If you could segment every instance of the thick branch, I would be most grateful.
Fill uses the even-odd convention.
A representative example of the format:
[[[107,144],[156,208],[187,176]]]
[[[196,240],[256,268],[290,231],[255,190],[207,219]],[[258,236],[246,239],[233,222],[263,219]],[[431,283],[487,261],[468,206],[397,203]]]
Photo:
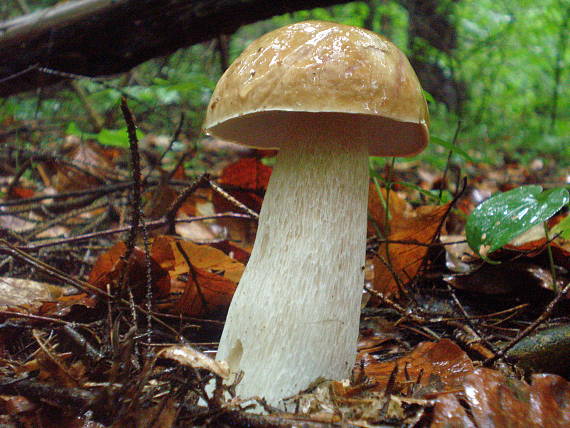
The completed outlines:
[[[6,96],[57,82],[61,77],[43,73],[38,68],[46,67],[66,72],[90,76],[110,75],[126,71],[142,62],[152,58],[169,54],[180,48],[212,39],[220,34],[231,34],[243,25],[283,13],[346,2],[346,0],[277,0],[269,2],[262,0],[77,0],[60,4],[51,8],[20,17],[0,24],[0,96]]]

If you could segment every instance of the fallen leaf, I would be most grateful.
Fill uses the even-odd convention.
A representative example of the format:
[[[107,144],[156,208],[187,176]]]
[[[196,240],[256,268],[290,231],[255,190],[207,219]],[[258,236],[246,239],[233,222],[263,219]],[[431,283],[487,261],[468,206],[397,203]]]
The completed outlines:
[[[384,391],[392,373],[397,365],[398,371],[395,382],[406,384],[415,383],[418,379],[421,386],[428,388],[431,392],[457,389],[462,383],[464,377],[475,370],[471,360],[464,351],[451,341],[447,339],[443,339],[438,342],[422,342],[409,354],[393,361],[369,363],[365,368],[365,375],[378,384],[374,389],[380,391]],[[359,359],[364,355],[359,354]],[[406,373],[410,378],[406,379]]]
[[[461,401],[453,400],[448,397],[437,399],[442,403],[435,406],[433,418],[437,427],[450,426],[509,427],[570,427],[570,383],[558,376],[545,374],[534,375],[530,386],[523,381],[506,377],[500,372],[484,368],[479,368],[466,376],[463,381],[463,392],[459,395]],[[456,425],[451,423],[461,414],[461,420],[468,421],[465,417],[466,413],[457,408],[458,401],[463,407],[468,409],[472,424]]]
[[[264,194],[268,184],[272,169],[253,158],[243,158],[229,165],[223,169],[219,182],[222,186],[229,194],[249,208],[257,212],[261,209]],[[226,228],[229,239],[238,242],[243,246],[248,246],[252,245],[255,239],[256,223],[250,219],[244,219],[229,218],[218,221],[220,225]],[[216,212],[220,213],[225,212],[230,212],[238,210],[235,205],[230,202],[224,197],[218,193],[214,193],[213,200]]]
[[[456,396],[452,394],[447,394],[439,397],[435,406],[432,421],[430,427],[433,428],[476,428],[476,426],[465,409],[461,404]]]
[[[125,242],[119,242],[110,249],[99,257],[89,275],[89,283],[98,288],[107,291],[107,286],[110,285],[112,291],[116,291],[118,287],[130,287],[136,298],[141,298],[146,295],[146,285],[147,281],[146,276],[147,267],[144,252],[138,248],[134,248],[127,263],[124,259],[127,249]],[[166,295],[170,290],[170,278],[167,272],[150,256],[151,270],[151,281],[153,288],[158,297]],[[119,281],[124,278],[125,284],[119,284]]]
[[[391,218],[389,228],[388,241],[406,241],[410,243],[382,243],[372,259],[374,270],[374,280],[373,285],[374,289],[388,297],[399,295],[398,281],[402,284],[408,283],[417,274],[428,251],[428,245],[432,242],[440,224],[448,211],[449,205],[433,206],[425,206],[411,212],[407,208],[405,203],[391,198]],[[371,217],[378,224],[382,225],[385,211],[378,208],[378,202],[374,202],[375,196],[371,196],[368,206],[372,206]],[[377,194],[376,190],[372,188],[370,193]]]
[[[45,301],[54,301],[63,296],[65,292],[71,290],[67,287],[63,287],[41,282],[31,280],[16,278],[0,278],[0,308],[4,310],[8,308],[14,308],[19,306],[23,306],[27,309],[34,308],[39,308]]]
[[[109,179],[117,179],[118,177],[114,169],[114,163],[112,159],[102,146],[92,141],[82,141],[78,139],[69,139],[64,146],[66,162],[53,161],[50,166],[55,170],[55,175],[50,178],[53,187],[59,192],[66,192],[85,189],[97,186]],[[75,168],[71,163],[78,166]]]
[[[395,191],[390,191],[389,196],[385,188],[376,187],[375,183],[370,183],[369,187],[368,206],[369,219],[368,226],[368,234],[373,235],[380,233],[379,237],[383,237],[389,233],[386,227],[386,220],[388,220],[388,225],[392,228],[392,221],[398,217],[409,216],[412,211],[411,205]],[[388,206],[389,216],[386,218],[386,206]]]
[[[174,360],[186,366],[198,369],[203,369],[215,374],[223,378],[227,378],[229,375],[229,367],[225,361],[217,361],[187,345],[178,345],[165,348],[158,352],[157,358],[165,358]]]
[[[244,265],[217,249],[206,245],[200,245],[166,236],[160,236],[153,241],[153,259],[157,261],[163,269],[168,271],[172,279],[171,286],[171,294],[181,294],[180,298],[175,302],[174,307],[177,312],[192,316],[198,316],[215,313],[228,307],[244,269]],[[177,279],[185,275],[187,279],[182,282]]]
[[[218,249],[205,245],[200,245],[187,241],[171,239],[170,244],[175,258],[173,274],[178,275],[190,272],[190,269],[179,249],[175,243],[179,244],[194,267],[212,272],[235,283],[239,281],[245,267],[243,264],[228,256]]]

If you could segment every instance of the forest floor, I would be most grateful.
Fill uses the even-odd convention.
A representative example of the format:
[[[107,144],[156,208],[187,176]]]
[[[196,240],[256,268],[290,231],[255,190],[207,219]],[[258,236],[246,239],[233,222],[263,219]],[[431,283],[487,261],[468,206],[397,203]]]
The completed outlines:
[[[500,192],[540,185],[546,190],[567,187],[570,177],[543,160],[526,165],[511,163],[498,168],[476,163],[449,164],[444,173],[416,162],[400,162],[392,170],[375,171],[370,185],[367,260],[357,358],[351,379],[324,381],[288,400],[293,412],[286,413],[255,398],[233,396],[233,387],[220,382],[227,374],[226,366],[213,360],[228,306],[253,246],[257,217],[271,172],[272,152],[241,149],[208,140],[188,153],[175,152],[169,139],[148,136],[136,146],[119,150],[69,136],[64,143],[35,150],[4,134],[1,144],[0,256],[0,425],[8,427],[62,427],[301,426],[313,427],[430,426],[439,427],[570,426],[570,317],[570,242],[554,228],[568,217],[568,208],[557,209],[542,222],[491,253],[471,249],[466,240],[466,220],[479,204]],[[199,159],[208,174],[198,174],[187,167]],[[205,386],[217,379],[214,393]],[[256,406],[265,412],[246,411]]]

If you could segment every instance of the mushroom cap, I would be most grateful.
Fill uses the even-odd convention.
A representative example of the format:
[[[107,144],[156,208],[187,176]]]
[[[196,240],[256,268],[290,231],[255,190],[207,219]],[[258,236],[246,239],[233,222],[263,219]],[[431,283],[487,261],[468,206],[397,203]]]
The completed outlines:
[[[391,42],[378,34],[356,27],[321,21],[307,21],[286,26],[265,34],[246,48],[221,77],[210,100],[204,124],[206,133],[221,139],[255,147],[278,148],[287,141],[304,139],[308,143],[315,138],[342,140],[355,144],[368,144],[370,155],[387,156],[410,156],[423,150],[428,143],[429,114],[419,81],[406,56]]]

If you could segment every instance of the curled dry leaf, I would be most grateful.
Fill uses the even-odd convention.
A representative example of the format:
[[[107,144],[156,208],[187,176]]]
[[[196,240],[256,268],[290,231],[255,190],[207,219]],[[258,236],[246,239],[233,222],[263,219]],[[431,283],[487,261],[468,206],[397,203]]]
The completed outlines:
[[[108,283],[112,290],[117,287],[122,286],[129,286],[135,296],[140,298],[146,294],[146,263],[144,251],[137,248],[133,250],[127,262],[124,259],[127,249],[125,242],[119,242],[110,249],[99,257],[89,275],[89,283],[103,290],[107,290]],[[153,291],[162,297],[170,291],[170,279],[167,272],[151,257],[151,282],[153,286]],[[121,284],[117,283],[124,277],[127,284]]]
[[[58,192],[81,190],[96,186],[110,179],[117,179],[118,177],[114,170],[114,155],[100,145],[92,141],[81,141],[75,137],[69,137],[64,147],[66,159],[75,164],[78,168],[72,166],[68,163],[63,163],[55,161],[50,165],[56,173],[51,179],[52,184]]]
[[[29,310],[32,308],[38,309],[44,302],[55,301],[64,295],[65,292],[70,290],[66,287],[62,287],[42,282],[17,278],[0,278],[0,308],[3,309],[20,307],[22,306]]]
[[[444,217],[448,211],[449,205],[421,207],[414,211],[410,211],[406,202],[394,192],[390,192],[390,217],[387,241],[403,241],[409,243],[382,243],[372,260],[374,267],[374,289],[389,297],[398,295],[398,282],[405,284],[416,276],[428,251],[428,246],[432,241]],[[385,225],[385,210],[375,187],[371,186],[369,195],[369,212],[372,219],[378,226],[381,232],[388,229]],[[383,190],[383,199],[386,200],[386,194]]]
[[[197,369],[203,369],[215,374],[225,379],[229,376],[229,367],[225,361],[217,361],[200,352],[189,346],[181,346],[172,346],[165,348],[158,352],[157,357],[171,359],[176,361],[183,365]]]
[[[174,278],[172,292],[180,291],[182,295],[174,305],[177,312],[192,316],[198,316],[219,311],[226,308],[229,304],[245,266],[218,249],[205,245],[199,245],[165,236],[160,236],[153,241],[153,258]],[[184,275],[188,278],[183,282],[177,281],[178,277]]]

